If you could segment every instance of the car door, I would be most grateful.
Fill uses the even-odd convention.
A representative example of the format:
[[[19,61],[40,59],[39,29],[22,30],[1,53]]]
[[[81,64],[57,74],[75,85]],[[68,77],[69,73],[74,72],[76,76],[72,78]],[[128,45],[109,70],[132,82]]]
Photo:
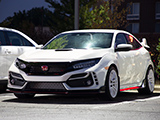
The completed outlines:
[[[11,47],[10,47],[12,51],[12,54],[18,56],[25,52],[29,50],[31,50],[35,49],[35,46],[28,40],[23,36],[17,33],[9,31],[4,32],[6,33],[9,43],[10,43]]]
[[[5,51],[5,48],[8,44],[5,38],[5,36],[3,32],[4,31],[0,31],[0,80],[7,79],[6,77],[7,65],[7,61],[6,63],[7,59],[6,56],[7,52],[6,54],[7,51]]]
[[[138,40],[131,35],[127,34],[125,34],[126,37],[129,44],[130,44],[134,47],[133,48],[130,52],[133,56],[134,54],[134,66],[136,66],[132,68],[134,68],[133,71],[134,75],[133,73],[132,76],[131,76],[133,80],[132,80],[135,84],[139,84],[137,83],[141,82],[143,74],[142,75],[142,71],[144,71],[145,67],[145,60],[143,58],[145,53],[143,54],[142,46],[139,42],[138,44]]]
[[[7,73],[10,66],[17,57],[23,53],[30,50],[34,50],[35,48],[35,46],[25,38],[21,35],[15,32],[9,31],[4,31],[5,35],[6,38],[9,44],[7,44],[4,48],[3,46],[3,51],[2,49],[4,56],[5,64],[3,63],[4,64],[6,69],[4,71],[4,75],[2,76],[8,76],[8,73]]]
[[[118,51],[116,52],[117,56],[118,63],[119,67],[119,71],[120,81],[121,86],[125,85],[129,85],[129,84],[133,83],[133,79],[132,76],[134,76],[135,64],[134,56],[136,55],[131,51],[133,50],[128,50],[126,51]],[[128,44],[128,42],[124,34],[123,33],[119,33],[116,37],[115,46],[119,45],[120,44]]]

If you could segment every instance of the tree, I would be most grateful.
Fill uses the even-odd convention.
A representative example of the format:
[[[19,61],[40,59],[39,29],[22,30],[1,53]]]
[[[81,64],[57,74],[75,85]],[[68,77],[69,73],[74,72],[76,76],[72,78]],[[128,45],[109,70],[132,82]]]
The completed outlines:
[[[64,31],[71,30],[75,29],[74,28],[74,1],[76,0],[60,0],[60,2],[59,2],[55,0],[45,0],[49,5],[50,8],[53,8],[53,12],[43,8],[34,8],[29,11],[19,11],[18,13],[14,13],[14,17],[9,17],[0,24],[0,26],[2,26],[14,28],[19,30],[30,36],[31,38],[36,40],[36,42],[45,44],[51,37],[46,37],[47,33],[43,34],[39,34],[35,33],[35,26],[50,26],[52,33],[53,31],[52,36]],[[101,0],[80,0],[79,6],[80,10],[79,19],[79,27],[80,29],[89,28],[119,28],[125,25],[126,21],[125,17],[126,9],[120,7],[122,2],[125,0],[107,0],[109,1]]]
[[[79,23],[79,27],[80,29],[89,28],[113,28],[117,29],[123,27],[127,22],[125,16],[126,18],[127,9],[121,7],[121,5],[124,0],[107,0],[109,1],[101,0],[80,0],[79,7],[80,5]],[[60,0],[60,2],[53,0],[44,0],[50,4],[49,6],[50,8],[54,8],[54,12],[52,17],[53,17],[50,22],[50,27],[51,25],[53,32],[54,30],[54,34],[56,34],[60,32],[74,29],[74,1],[76,0]]]
[[[29,36],[38,43],[41,44],[43,44],[47,42],[53,35],[51,37],[51,34],[45,33],[44,32],[39,30],[40,31],[35,31],[35,27],[38,26],[40,26],[42,28],[45,26],[49,26],[49,22],[48,22],[52,17],[52,12],[45,8],[41,7],[42,8],[34,8],[26,12],[24,9],[24,11],[20,11],[16,13],[15,12],[13,17],[9,17],[5,19],[1,24],[0,22],[0,26],[5,27],[13,28],[21,31]]]
[[[158,62],[157,68],[156,71],[160,77],[160,39],[159,37],[159,42],[157,46],[157,49],[158,53],[159,53],[157,58]]]
[[[107,1],[103,0],[99,0],[98,2],[100,5],[97,4],[92,10],[87,5],[81,10],[81,14],[83,14],[82,18],[81,18],[86,29],[87,28],[112,28],[116,29],[121,28],[125,26],[127,22],[126,17],[127,9],[130,9],[128,8],[122,8],[121,5],[124,0],[111,0]]]
[[[54,32],[53,34],[55,34],[65,31],[69,30],[73,30],[74,28],[74,1],[76,0],[60,0],[60,2],[58,2],[54,0],[45,0],[46,2],[50,4],[49,7],[54,9],[53,15],[52,18],[50,22],[50,26]],[[94,4],[96,0],[80,0],[79,7],[80,5],[80,10],[81,8],[81,7],[86,5],[90,6]],[[84,23],[80,21],[80,28],[84,28],[82,23]],[[80,15],[81,17],[81,14]]]
[[[10,27],[17,28],[18,26],[21,30],[21,27],[22,21],[27,21],[34,24],[36,26],[48,26],[48,19],[52,18],[50,17],[52,14],[52,12],[45,8],[41,7],[42,8],[34,8],[26,12],[25,10],[21,12],[22,11],[20,11],[16,13],[15,12],[13,17],[9,17],[2,22],[1,25],[5,26],[6,25]]]
[[[68,42],[67,37],[67,35],[65,35],[65,36],[57,38],[51,42],[51,43],[44,47],[47,49],[62,49],[66,46]]]
[[[53,15],[52,18],[49,23],[53,32],[54,32],[54,34],[60,33],[60,32],[68,30],[73,29],[73,25],[72,27],[73,21],[71,20],[74,20],[74,15],[73,17],[74,11],[73,12],[74,8],[74,4],[73,0],[61,0],[61,3],[60,3],[56,1],[50,0],[46,0],[46,3],[47,1],[50,5],[49,7],[54,9]]]

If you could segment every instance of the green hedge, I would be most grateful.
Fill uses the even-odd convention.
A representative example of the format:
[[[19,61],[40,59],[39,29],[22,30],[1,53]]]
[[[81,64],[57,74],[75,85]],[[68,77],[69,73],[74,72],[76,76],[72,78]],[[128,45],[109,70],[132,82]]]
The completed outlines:
[[[156,71],[160,77],[160,39],[159,37],[159,42],[156,49],[157,49],[158,53],[158,58],[157,56],[158,63]]]

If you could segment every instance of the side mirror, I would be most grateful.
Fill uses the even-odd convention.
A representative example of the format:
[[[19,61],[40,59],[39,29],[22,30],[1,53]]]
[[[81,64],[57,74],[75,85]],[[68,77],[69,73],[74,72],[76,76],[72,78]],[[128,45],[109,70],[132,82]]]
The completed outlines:
[[[148,46],[146,38],[142,38],[142,40],[141,45],[146,48],[149,49],[151,47]]]
[[[117,52],[118,51],[128,51],[132,49],[134,47],[130,44],[120,44],[116,47],[115,51]]]
[[[42,44],[37,46],[36,45],[36,49],[40,49],[44,46]]]

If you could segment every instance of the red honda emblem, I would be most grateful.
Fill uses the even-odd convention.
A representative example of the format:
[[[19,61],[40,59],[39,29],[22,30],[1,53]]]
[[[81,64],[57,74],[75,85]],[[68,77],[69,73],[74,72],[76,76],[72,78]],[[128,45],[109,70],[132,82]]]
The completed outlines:
[[[48,66],[46,65],[42,65],[44,66],[41,66],[42,71],[48,71]]]

